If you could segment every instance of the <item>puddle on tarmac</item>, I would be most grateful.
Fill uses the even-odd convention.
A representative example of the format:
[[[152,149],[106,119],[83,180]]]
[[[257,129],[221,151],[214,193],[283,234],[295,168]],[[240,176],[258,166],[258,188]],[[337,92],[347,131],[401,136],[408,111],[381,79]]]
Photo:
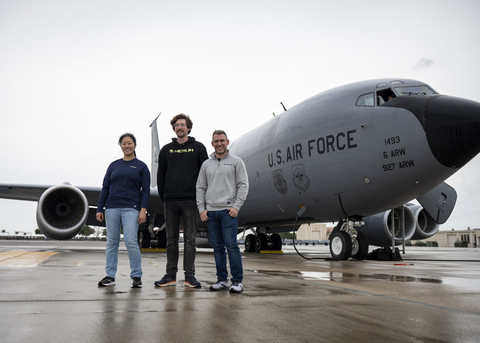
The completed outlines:
[[[444,280],[429,278],[397,275],[385,274],[358,274],[335,272],[322,272],[300,271],[262,271],[258,270],[257,272],[272,275],[297,278],[305,280],[332,281],[344,282],[364,280],[380,280],[398,282],[413,282],[435,284],[442,284]]]

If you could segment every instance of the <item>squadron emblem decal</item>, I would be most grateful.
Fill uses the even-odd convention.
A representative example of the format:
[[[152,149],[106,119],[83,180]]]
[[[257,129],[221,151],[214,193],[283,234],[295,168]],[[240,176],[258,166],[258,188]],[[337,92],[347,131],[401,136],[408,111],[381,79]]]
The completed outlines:
[[[292,170],[293,178],[292,180],[295,187],[304,192],[308,189],[310,185],[310,181],[309,177],[305,174],[305,166],[302,164],[299,164],[292,166]]]
[[[280,169],[273,171],[274,185],[277,191],[282,194],[284,195],[287,193],[288,189],[287,183],[286,182],[283,177],[282,170]]]

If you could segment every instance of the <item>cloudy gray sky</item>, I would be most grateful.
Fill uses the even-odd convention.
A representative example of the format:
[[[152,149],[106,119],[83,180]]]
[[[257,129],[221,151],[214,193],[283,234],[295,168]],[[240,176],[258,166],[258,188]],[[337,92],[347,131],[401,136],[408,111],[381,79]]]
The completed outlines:
[[[225,128],[232,140],[281,111],[279,101],[290,107],[308,97],[333,87],[361,80],[386,77],[419,79],[429,84],[438,92],[480,101],[480,94],[475,82],[479,80],[480,2],[475,0],[395,1],[248,0],[238,1],[175,1],[149,0],[125,1],[0,0],[0,169],[0,183],[57,184],[67,181],[78,186],[100,186],[108,164],[123,155],[116,143],[120,134],[129,131],[137,135],[137,156],[150,165],[150,123],[162,111],[159,121],[161,140],[165,144],[173,135],[167,120],[181,112],[189,114],[194,122],[192,136],[208,144],[213,129]],[[480,183],[478,179],[479,156],[447,181],[459,193],[455,211],[442,229],[480,228]],[[35,227],[35,203],[0,200],[0,231],[33,231]]]

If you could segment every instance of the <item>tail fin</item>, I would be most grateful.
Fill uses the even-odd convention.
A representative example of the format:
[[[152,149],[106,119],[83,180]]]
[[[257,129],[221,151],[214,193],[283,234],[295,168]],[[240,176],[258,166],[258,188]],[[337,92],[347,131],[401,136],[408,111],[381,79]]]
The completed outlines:
[[[158,161],[160,149],[159,139],[157,125],[157,120],[161,113],[155,118],[155,119],[150,126],[151,127],[152,141],[152,154],[151,177],[151,187],[153,188],[157,187],[157,181]]]

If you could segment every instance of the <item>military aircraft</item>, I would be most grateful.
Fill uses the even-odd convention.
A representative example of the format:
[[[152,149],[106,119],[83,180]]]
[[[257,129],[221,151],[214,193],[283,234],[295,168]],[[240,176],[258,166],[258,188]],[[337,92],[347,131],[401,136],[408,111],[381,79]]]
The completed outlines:
[[[338,222],[330,237],[330,252],[335,259],[365,258],[370,245],[381,246],[397,245],[405,240],[431,237],[448,218],[454,207],[458,194],[444,182],[480,152],[480,103],[465,99],[440,94],[423,82],[407,79],[378,79],[349,84],[326,91],[307,99],[240,137],[229,145],[230,152],[242,158],[248,171],[250,187],[249,195],[239,214],[240,229],[255,228],[255,234],[246,236],[245,251],[280,250],[282,245],[279,233],[298,229],[297,223]],[[95,219],[95,211],[101,187],[77,187],[67,184],[52,187],[2,184],[0,188],[0,198],[38,201],[37,222],[41,232],[52,239],[67,239],[76,235],[84,225],[100,225]],[[139,229],[140,245],[148,246],[155,237],[159,246],[164,245],[165,240],[161,230],[154,234],[153,227],[163,227],[163,204],[153,187],[148,208],[150,214],[149,223]],[[156,175],[159,147],[156,120],[152,123],[152,176]],[[205,227],[199,225],[197,237],[208,239]],[[415,198],[420,205],[410,203]]]

